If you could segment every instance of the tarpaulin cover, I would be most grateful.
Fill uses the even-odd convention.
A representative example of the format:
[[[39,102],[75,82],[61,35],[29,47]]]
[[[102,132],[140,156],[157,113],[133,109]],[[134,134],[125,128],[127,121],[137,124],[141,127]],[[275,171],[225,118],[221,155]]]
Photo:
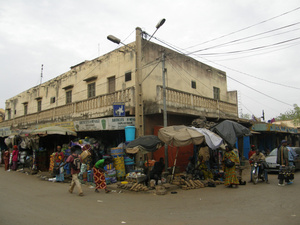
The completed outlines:
[[[142,153],[147,153],[156,151],[157,149],[161,147],[163,143],[162,142],[157,136],[153,135],[147,135],[139,137],[138,138],[130,142],[126,147],[126,153],[133,154],[134,154],[140,151]]]
[[[170,126],[159,129],[158,134],[159,139],[161,140],[168,145],[171,145],[176,147],[185,146],[191,144],[197,145],[201,144],[204,140],[205,138],[203,134],[194,129],[193,128],[182,125],[178,125],[176,126]]]
[[[202,133],[205,137],[205,141],[208,146],[213,150],[217,149],[218,148],[222,145],[223,141],[223,140],[220,136],[209,130],[205,128],[199,128],[191,127],[196,130],[200,133]]]
[[[249,129],[242,125],[236,122],[228,120],[224,120],[224,121],[218,124],[210,129],[211,131],[216,133],[222,137],[229,145],[234,146],[234,145],[236,142],[238,137],[247,136],[251,135],[251,133]]]

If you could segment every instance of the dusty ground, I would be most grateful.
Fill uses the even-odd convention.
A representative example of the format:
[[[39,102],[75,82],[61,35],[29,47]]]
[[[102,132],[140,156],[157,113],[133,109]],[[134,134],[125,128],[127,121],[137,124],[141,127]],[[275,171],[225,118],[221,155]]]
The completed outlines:
[[[299,212],[300,206],[300,172],[296,173],[294,185],[282,187],[277,186],[277,176],[273,174],[269,175],[270,184],[260,183],[256,185],[250,184],[234,189],[226,188],[222,185],[212,188],[206,188],[190,190],[172,189],[177,194],[171,194],[170,189],[166,195],[156,195],[152,192],[146,193],[137,193],[116,189],[116,185],[109,187],[114,191],[106,195],[104,191],[95,193],[93,188],[83,184],[84,196],[78,197],[76,188],[73,194],[68,194],[69,183],[57,183],[41,180],[35,175],[29,175],[19,172],[5,172],[2,164],[0,170],[0,225],[47,225],[58,224],[62,225],[75,224],[103,224],[107,225],[126,224],[134,225],[149,224],[166,225],[201,224],[210,225],[231,224],[257,225],[261,224],[268,225],[300,224]],[[249,180],[248,171],[245,171],[244,180]]]

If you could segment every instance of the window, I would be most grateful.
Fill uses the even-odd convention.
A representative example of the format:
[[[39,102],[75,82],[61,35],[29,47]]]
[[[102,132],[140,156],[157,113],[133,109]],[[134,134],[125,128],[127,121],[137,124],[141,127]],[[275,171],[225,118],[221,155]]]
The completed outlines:
[[[11,109],[7,109],[7,112],[8,120],[12,119],[11,118]]]
[[[38,100],[37,103],[37,112],[41,112],[42,108],[42,100]]]
[[[72,90],[68,90],[70,91],[66,91],[66,104],[72,103]]]
[[[196,89],[196,81],[191,81],[191,87],[194,89]]]
[[[88,98],[95,97],[95,82],[88,84]]]
[[[108,93],[112,93],[115,92],[115,76],[108,78]]]
[[[55,97],[51,97],[50,100],[50,104],[55,103]]]
[[[216,87],[213,87],[213,92],[215,101],[216,100],[220,100],[220,89]]]
[[[126,74],[125,72],[125,82],[132,80],[131,79],[131,72],[127,72]]]
[[[27,115],[28,113],[28,104],[24,104],[24,115]]]

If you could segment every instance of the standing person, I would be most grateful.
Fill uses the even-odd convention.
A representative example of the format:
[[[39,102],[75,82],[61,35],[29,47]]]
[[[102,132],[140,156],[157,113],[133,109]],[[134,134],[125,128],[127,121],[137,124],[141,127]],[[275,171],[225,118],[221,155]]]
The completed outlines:
[[[255,155],[255,149],[256,149],[255,145],[251,145],[251,148],[248,154],[248,158],[249,160],[254,153]]]
[[[18,158],[19,154],[18,146],[16,145],[14,145],[13,148],[14,149],[12,153],[12,170],[17,170],[18,164],[17,166],[18,162]]]
[[[239,181],[236,175],[236,171],[235,165],[236,165],[239,164],[239,159],[238,157],[231,148],[227,145],[225,147],[225,152],[223,158],[223,164],[225,175],[225,180],[224,184],[225,186],[230,188],[233,187],[234,184],[236,188],[237,188],[239,184]],[[225,160],[228,159],[236,164],[234,165],[235,166],[229,167],[225,165]]]
[[[81,184],[78,178],[78,175],[80,171],[80,169],[74,168],[73,163],[74,159],[76,158],[80,158],[80,156],[79,155],[75,153],[76,149],[76,147],[72,146],[71,149],[71,154],[64,163],[63,163],[59,166],[62,167],[68,162],[71,168],[71,172],[72,178],[71,185],[69,190],[70,191],[68,192],[72,194],[75,186],[75,184],[79,192],[79,196],[83,196],[83,192],[82,189]]]
[[[58,167],[58,174],[56,174],[56,181],[59,182],[63,182],[64,180],[64,172],[63,167],[60,167],[60,165],[62,165],[64,158],[64,154],[61,150],[61,146],[58,145],[56,149],[57,149],[57,151],[54,156],[55,166],[57,169]]]
[[[288,142],[287,141],[287,146],[286,146],[288,150],[289,166],[291,166],[289,167],[294,166],[294,161],[297,156],[297,154],[292,148],[290,143]]]
[[[289,164],[288,151],[287,147],[287,142],[286,140],[282,140],[280,145],[277,150],[277,164],[281,165],[280,166],[278,177],[279,181],[278,185],[281,186],[285,186],[284,181],[284,179],[287,184],[291,184],[294,183],[289,181],[289,177],[287,175],[287,168]]]
[[[105,177],[105,172],[104,167],[112,162],[111,158],[107,158],[105,159],[101,159],[96,162],[93,168],[94,180],[96,185],[95,192],[99,193],[99,189],[104,189],[106,193],[109,193],[110,191],[107,187]]]
[[[5,171],[9,170],[9,163],[10,153],[8,149],[7,148],[4,152],[3,158],[5,165]]]

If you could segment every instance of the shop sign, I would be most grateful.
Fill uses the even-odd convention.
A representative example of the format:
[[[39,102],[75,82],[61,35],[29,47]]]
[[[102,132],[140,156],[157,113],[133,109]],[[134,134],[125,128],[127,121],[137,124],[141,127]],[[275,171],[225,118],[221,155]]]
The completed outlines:
[[[0,136],[3,137],[11,135],[11,132],[10,127],[1,127],[0,130]]]
[[[78,121],[74,121],[75,132],[76,131],[89,131],[108,130],[121,130],[125,129],[126,126],[134,126],[135,124],[135,117],[110,117],[108,118],[102,118],[86,120]]]
[[[298,133],[298,132],[297,128],[287,127],[288,126],[283,126],[272,124],[254,124],[251,129],[254,131],[270,131],[274,132],[289,133]]]

